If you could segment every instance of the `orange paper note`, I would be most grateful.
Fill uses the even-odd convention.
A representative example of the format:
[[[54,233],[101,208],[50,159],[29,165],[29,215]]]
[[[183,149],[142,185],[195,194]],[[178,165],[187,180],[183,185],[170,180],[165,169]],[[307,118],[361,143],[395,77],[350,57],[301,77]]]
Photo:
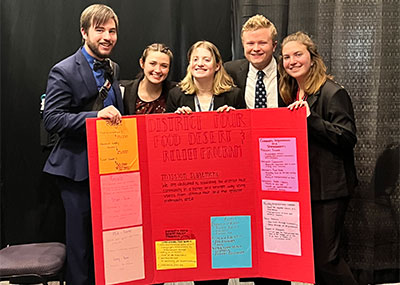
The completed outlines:
[[[100,120],[96,121],[99,158],[99,173],[102,174],[133,171],[139,170],[138,144],[137,141],[137,128],[136,117],[123,120],[119,125],[112,125],[106,120]]]

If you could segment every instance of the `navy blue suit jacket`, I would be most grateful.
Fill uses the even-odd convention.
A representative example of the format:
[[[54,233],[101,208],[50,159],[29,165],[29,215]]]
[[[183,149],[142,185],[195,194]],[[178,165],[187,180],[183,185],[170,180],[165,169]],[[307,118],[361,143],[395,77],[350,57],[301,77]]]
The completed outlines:
[[[56,64],[50,71],[47,86],[43,119],[46,130],[52,133],[58,133],[60,138],[50,154],[44,168],[45,172],[52,174],[66,177],[76,181],[82,181],[88,178],[88,167],[86,133],[86,118],[93,118],[97,117],[97,111],[91,111],[90,105],[94,98],[98,96],[98,88],[92,70],[89,65],[80,48],[76,53]],[[116,107],[122,114],[123,110],[123,104],[118,82],[115,78],[112,87],[116,97]]]

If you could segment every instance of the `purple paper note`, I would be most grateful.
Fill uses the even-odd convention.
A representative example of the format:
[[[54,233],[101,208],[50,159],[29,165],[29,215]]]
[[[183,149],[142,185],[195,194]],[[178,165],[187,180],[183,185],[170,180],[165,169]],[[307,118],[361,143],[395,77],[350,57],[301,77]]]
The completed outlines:
[[[298,182],[297,161],[296,142],[296,138],[259,138],[260,156],[261,184],[262,191],[277,191],[298,192]]]

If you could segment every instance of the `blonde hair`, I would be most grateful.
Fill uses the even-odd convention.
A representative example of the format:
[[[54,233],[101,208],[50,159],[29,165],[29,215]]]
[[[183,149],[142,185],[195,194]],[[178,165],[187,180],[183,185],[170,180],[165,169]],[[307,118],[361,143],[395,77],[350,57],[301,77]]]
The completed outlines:
[[[192,45],[187,54],[187,57],[189,62],[186,75],[182,81],[178,84],[183,92],[186,94],[194,94],[198,92],[198,89],[194,82],[193,76],[191,73],[191,56],[194,50],[201,47],[209,50],[215,63],[219,65],[220,69],[216,71],[214,75],[212,91],[214,95],[217,95],[231,90],[235,86],[232,78],[228,74],[224,68],[222,58],[218,49],[215,45],[210,42],[206,41],[199,41]]]
[[[254,31],[259,29],[264,28],[270,29],[271,33],[271,37],[274,42],[276,41],[277,37],[277,31],[275,25],[269,20],[264,16],[262,15],[257,14],[248,19],[242,27],[241,33],[241,37],[243,37],[243,33],[247,31]]]
[[[118,17],[112,9],[112,8],[102,4],[94,4],[89,6],[81,13],[80,22],[80,26],[87,34],[91,24],[95,27],[101,25],[105,23],[111,19],[113,19],[115,23],[117,31],[118,31],[119,23]]]
[[[300,31],[289,35],[284,39],[281,46],[283,48],[289,42],[296,41],[305,46],[310,54],[311,62],[311,66],[305,81],[305,93],[309,95],[315,94],[326,81],[328,79],[333,79],[333,76],[325,74],[327,69],[321,57],[318,52],[315,44],[308,35]],[[278,69],[280,74],[279,85],[280,94],[283,100],[287,105],[295,101],[298,87],[297,80],[288,74],[283,66],[282,52],[279,58]]]

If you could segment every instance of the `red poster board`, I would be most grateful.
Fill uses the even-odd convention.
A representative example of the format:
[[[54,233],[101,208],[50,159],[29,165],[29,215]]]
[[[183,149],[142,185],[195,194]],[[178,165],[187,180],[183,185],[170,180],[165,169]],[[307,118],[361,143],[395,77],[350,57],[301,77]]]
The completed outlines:
[[[124,117],[122,125],[116,126],[108,125],[106,121],[98,119],[87,119],[87,130],[95,263],[96,284],[138,284],[247,277],[265,277],[286,280],[314,283],[314,273],[309,183],[306,116],[304,110],[293,112],[283,108],[274,109],[238,110],[227,113],[204,112],[187,115],[167,114]]]

